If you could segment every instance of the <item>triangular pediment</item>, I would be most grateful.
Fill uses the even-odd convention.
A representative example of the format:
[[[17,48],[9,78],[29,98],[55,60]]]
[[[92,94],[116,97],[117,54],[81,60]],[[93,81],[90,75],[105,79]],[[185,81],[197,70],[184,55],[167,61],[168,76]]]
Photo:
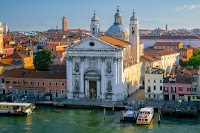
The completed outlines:
[[[99,39],[93,36],[91,36],[89,37],[84,39],[77,43],[73,44],[66,49],[68,50],[119,50],[119,48],[110,44]]]

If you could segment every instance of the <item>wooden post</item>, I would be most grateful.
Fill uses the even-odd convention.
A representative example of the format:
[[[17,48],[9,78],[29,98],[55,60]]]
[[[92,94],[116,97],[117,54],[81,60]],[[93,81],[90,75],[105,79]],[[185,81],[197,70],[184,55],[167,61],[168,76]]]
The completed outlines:
[[[158,124],[160,124],[160,116],[161,112],[160,107],[158,107]]]
[[[106,110],[104,106],[104,121],[106,118]]]
[[[114,113],[114,102],[112,107],[113,115]]]

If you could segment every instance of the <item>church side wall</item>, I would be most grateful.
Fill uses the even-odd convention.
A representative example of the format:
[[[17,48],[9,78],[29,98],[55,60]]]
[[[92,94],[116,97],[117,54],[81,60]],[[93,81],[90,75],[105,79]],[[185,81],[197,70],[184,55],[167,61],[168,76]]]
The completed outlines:
[[[142,62],[141,62],[137,64],[136,64],[124,69],[124,79],[127,84],[126,89],[126,94],[128,95],[134,93],[138,88],[139,90],[139,86],[141,85],[141,71],[145,71],[143,70],[142,69]]]

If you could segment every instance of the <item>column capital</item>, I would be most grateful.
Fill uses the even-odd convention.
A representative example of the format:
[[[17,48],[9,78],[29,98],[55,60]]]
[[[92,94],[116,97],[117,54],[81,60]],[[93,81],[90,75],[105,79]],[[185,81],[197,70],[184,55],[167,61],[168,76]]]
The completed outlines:
[[[106,57],[101,57],[101,61],[104,62],[105,62]]]
[[[68,61],[72,61],[73,57],[74,56],[66,56],[66,58]]]
[[[80,57],[81,62],[83,62],[85,59],[85,57]]]
[[[114,57],[113,58],[114,63],[116,61],[118,61],[118,58]]]

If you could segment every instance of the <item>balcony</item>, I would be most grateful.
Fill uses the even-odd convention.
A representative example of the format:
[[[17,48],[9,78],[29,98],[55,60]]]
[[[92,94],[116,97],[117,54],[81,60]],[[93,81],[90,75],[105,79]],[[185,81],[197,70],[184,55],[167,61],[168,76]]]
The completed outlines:
[[[172,83],[176,83],[176,78],[169,78],[169,82]]]
[[[151,92],[151,89],[147,89],[147,92]]]
[[[168,93],[168,89],[166,88],[164,88],[163,91],[164,93]]]

